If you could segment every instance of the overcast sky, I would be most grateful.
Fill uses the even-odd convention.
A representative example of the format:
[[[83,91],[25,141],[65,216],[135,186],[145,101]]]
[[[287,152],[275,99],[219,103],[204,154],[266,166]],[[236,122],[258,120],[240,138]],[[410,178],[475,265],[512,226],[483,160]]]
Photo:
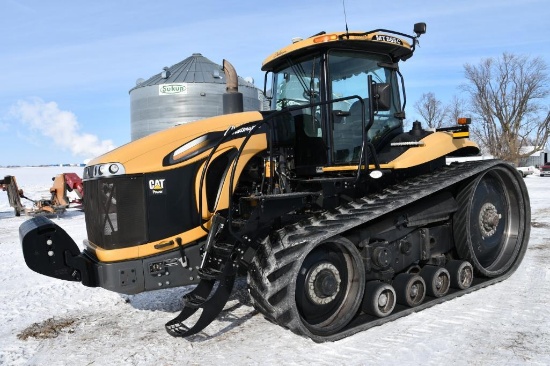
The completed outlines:
[[[307,37],[321,31],[341,31],[345,29],[342,0],[291,1],[281,0],[273,2],[251,1],[153,1],[148,0],[112,1],[0,0],[0,166],[80,162],[130,141],[130,105],[129,92],[138,78],[148,78],[197,52],[220,65],[225,57],[233,64],[241,77],[252,76],[257,86],[262,87],[263,75],[260,69],[263,59],[276,50],[289,44],[293,37]],[[446,104],[455,95],[460,96],[465,63],[478,64],[483,58],[500,56],[505,52],[542,58],[550,66],[550,2],[546,0],[465,0],[387,1],[345,0],[348,29],[366,31],[378,28],[390,29],[411,34],[414,22],[427,22],[427,34],[420,37],[420,46],[414,57],[401,65],[407,88],[407,121],[419,118],[412,107],[423,93],[432,92]]]

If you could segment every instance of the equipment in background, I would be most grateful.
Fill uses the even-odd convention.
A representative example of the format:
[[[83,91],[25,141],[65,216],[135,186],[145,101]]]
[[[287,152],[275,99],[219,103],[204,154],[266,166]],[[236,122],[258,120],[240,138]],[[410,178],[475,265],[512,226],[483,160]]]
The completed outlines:
[[[84,190],[81,178],[75,173],[63,173],[63,178],[65,182],[66,189],[70,192],[74,192],[77,197],[72,199],[69,203],[71,207],[83,209],[83,204]]]
[[[18,187],[16,180],[14,176],[6,176],[0,182],[3,191],[7,191],[10,206],[14,208],[16,216],[20,216],[23,211],[28,216],[43,215],[58,215],[64,213],[70,204],[75,208],[83,208],[83,188],[82,179],[75,173],[62,173],[52,178],[53,183],[48,196],[37,200],[25,196],[23,190]],[[21,198],[31,201],[34,205],[30,208],[27,208],[21,204]],[[74,191],[77,197],[71,200],[68,197],[67,191]]]
[[[24,207],[21,202],[20,198],[23,194],[23,191],[18,188],[16,180],[14,176],[8,176],[10,175],[4,177],[4,179],[0,180],[0,188],[7,193],[10,206],[14,208],[15,214],[16,216],[20,216],[22,211],[24,211]]]

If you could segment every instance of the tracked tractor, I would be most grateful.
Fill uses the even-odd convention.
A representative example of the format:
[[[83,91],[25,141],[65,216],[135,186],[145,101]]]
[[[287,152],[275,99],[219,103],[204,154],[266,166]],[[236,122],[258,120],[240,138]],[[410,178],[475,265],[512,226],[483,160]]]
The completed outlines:
[[[480,149],[470,138],[467,118],[455,126],[427,131],[416,121],[408,132],[404,130],[406,96],[399,63],[412,57],[420,35],[426,31],[424,22],[414,26],[414,35],[381,29],[365,32],[320,33],[294,43],[272,54],[263,62],[266,84],[271,86],[271,111],[243,112],[233,67],[224,61],[227,89],[223,99],[225,115],[178,126],[137,140],[93,160],[84,168],[84,191],[87,238],[82,252],[62,228],[45,218],[30,219],[19,227],[26,264],[38,273],[126,294],[194,284],[198,285],[184,296],[182,313],[165,325],[169,335],[186,337],[201,331],[216,318],[228,300],[236,277],[245,274],[252,304],[266,319],[318,342],[334,340],[387,322],[503,280],[517,269],[525,253],[530,231],[530,204],[524,181],[514,167],[499,160],[486,160],[447,165],[445,157],[477,155]]]

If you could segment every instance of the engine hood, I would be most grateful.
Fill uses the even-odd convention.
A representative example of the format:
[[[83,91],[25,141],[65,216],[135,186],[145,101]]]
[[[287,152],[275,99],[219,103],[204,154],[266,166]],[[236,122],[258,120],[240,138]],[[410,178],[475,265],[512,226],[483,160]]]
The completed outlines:
[[[163,166],[163,161],[168,154],[196,138],[210,132],[223,132],[231,126],[237,127],[250,122],[259,121],[263,119],[261,112],[247,112],[228,114],[201,120],[184,124],[155,133],[129,143],[91,160],[86,166],[111,163],[119,163],[123,165],[126,174],[133,174],[164,170],[169,169],[169,167]]]

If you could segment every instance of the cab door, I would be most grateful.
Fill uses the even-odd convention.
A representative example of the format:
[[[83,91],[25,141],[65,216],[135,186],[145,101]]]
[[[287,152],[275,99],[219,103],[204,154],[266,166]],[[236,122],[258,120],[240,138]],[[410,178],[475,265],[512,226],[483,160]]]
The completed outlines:
[[[393,85],[397,94],[392,93],[393,97],[398,94],[396,83],[392,82],[394,78],[392,72],[383,66],[390,59],[382,55],[356,51],[333,50],[328,53],[328,87],[331,99],[347,98],[342,101],[329,103],[330,110],[329,117],[332,125],[331,138],[331,156],[333,165],[351,165],[358,164],[362,148],[366,139],[376,145],[376,141],[385,133],[402,125],[401,121],[395,118],[395,112],[400,108],[399,98],[392,97],[392,104],[390,109],[383,111],[375,110],[374,119],[370,129],[366,129],[369,124],[369,76],[373,83]]]

